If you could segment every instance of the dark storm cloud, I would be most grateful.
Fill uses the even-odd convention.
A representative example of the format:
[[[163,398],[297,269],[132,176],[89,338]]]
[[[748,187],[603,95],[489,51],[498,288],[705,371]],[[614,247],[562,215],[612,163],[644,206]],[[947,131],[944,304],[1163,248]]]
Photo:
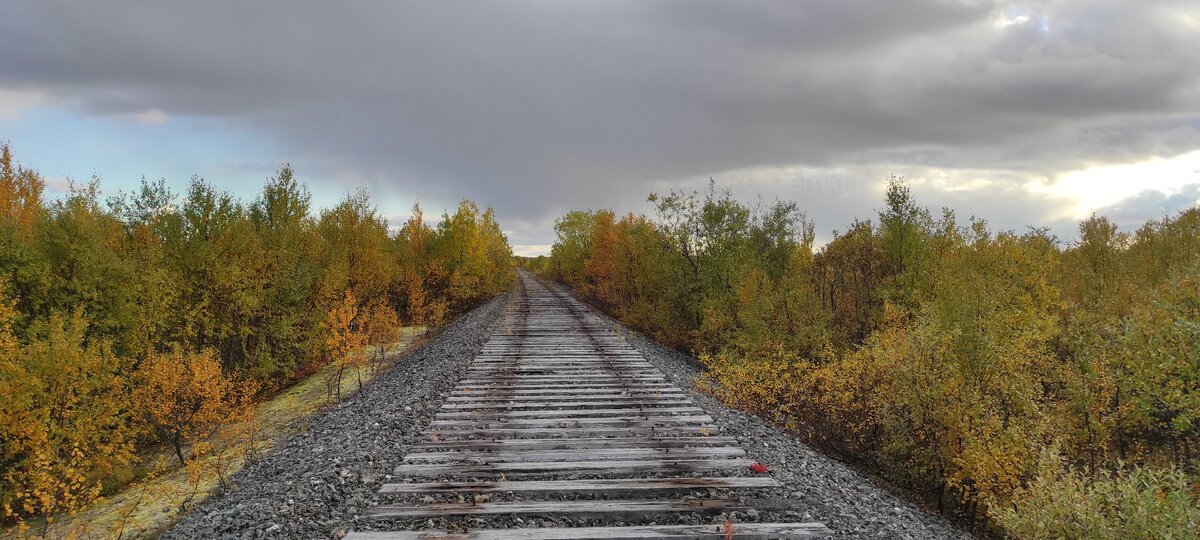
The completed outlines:
[[[1048,177],[1080,166],[1179,154],[1200,147],[1200,65],[1195,44],[1200,12],[1178,1],[822,1],[805,2],[429,2],[425,3],[231,2],[14,2],[0,24],[0,87],[47,90],[62,103],[89,114],[125,114],[157,109],[169,114],[211,117],[266,134],[322,169],[308,174],[364,178],[378,189],[397,184],[407,193],[443,199],[467,196],[497,207],[502,219],[524,220],[530,230],[570,207],[631,206],[660,184],[747,169],[799,165],[840,169],[842,178],[911,166],[1019,171]],[[864,204],[834,198],[814,201],[828,210]],[[849,221],[844,215],[825,226],[833,229]]]

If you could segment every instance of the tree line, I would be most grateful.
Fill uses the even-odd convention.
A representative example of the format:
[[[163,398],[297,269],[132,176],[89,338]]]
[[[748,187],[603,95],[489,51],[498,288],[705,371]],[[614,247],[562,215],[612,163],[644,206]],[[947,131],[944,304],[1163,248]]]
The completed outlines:
[[[566,283],[626,323],[702,359],[707,369],[703,386],[729,403],[775,421],[832,455],[864,465],[979,530],[1025,537],[1181,537],[1200,526],[1197,473],[1200,462],[1200,209],[1193,208],[1124,233],[1104,217],[1093,216],[1079,223],[1079,240],[1065,245],[1045,230],[995,231],[981,219],[960,220],[950,208],[936,214],[919,205],[902,179],[892,178],[876,220],[856,220],[824,246],[814,249],[814,225],[793,201],[747,207],[711,184],[706,192],[651,195],[655,217],[600,211],[572,211],[558,220],[551,255],[526,262],[543,274]]]
[[[195,176],[182,196],[172,192],[163,180],[143,182],[137,191],[102,198],[98,180],[72,187],[67,195],[47,202],[41,175],[15,161],[8,143],[0,148],[0,521],[7,523],[78,508],[127,479],[116,473],[144,445],[167,442],[182,463],[189,457],[185,449],[254,401],[282,389],[297,377],[332,363],[359,361],[355,350],[367,344],[388,345],[402,326],[436,325],[507,289],[513,280],[511,250],[491,211],[466,200],[434,226],[426,222],[420,208],[394,233],[364,190],[349,195],[332,208],[314,211],[309,191],[285,165],[252,201],[241,201]]]

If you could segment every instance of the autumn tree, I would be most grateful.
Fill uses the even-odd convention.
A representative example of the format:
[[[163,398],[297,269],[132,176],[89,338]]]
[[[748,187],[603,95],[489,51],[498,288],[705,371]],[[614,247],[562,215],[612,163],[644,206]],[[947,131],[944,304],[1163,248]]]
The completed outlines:
[[[495,219],[494,212],[490,207],[481,213],[475,202],[463,199],[454,215],[445,214],[438,226],[432,250],[436,257],[444,263],[447,274],[447,290],[450,306],[456,310],[462,310],[507,289],[514,281],[512,254],[506,239]]]
[[[615,308],[618,304],[615,279],[615,251],[619,242],[618,233],[613,212],[608,210],[602,210],[595,214],[589,236],[590,254],[584,262],[579,290],[582,293],[596,300],[609,309]]]
[[[35,319],[45,319],[56,313],[69,313],[81,308],[89,318],[88,337],[108,338],[123,356],[131,354],[132,343],[126,329],[137,327],[143,318],[139,314],[142,308],[135,294],[144,282],[131,262],[121,250],[124,238],[124,225],[105,211],[98,200],[99,186],[94,182],[87,185],[72,184],[70,193],[50,206],[46,222],[42,225],[38,240],[40,256],[46,264],[45,290],[39,292],[46,295],[26,307]]]
[[[328,319],[321,324],[327,332],[323,350],[329,362],[335,365],[336,369],[331,378],[330,386],[340,401],[341,395],[341,383],[346,367],[359,367],[363,356],[360,352],[367,339],[357,320],[359,312],[358,303],[352,292],[347,290],[342,297],[342,301],[332,307],[328,313]]]
[[[0,421],[0,469],[4,470],[3,482],[0,486],[0,502],[3,512],[1,517],[5,520],[35,511],[34,502],[28,501],[25,495],[30,470],[38,453],[47,446],[48,435],[36,411],[33,401],[38,395],[40,384],[30,376],[25,364],[24,352],[12,329],[17,313],[13,302],[0,296],[0,405],[0,413],[4,414]],[[7,161],[7,146],[4,146],[5,157]]]
[[[397,286],[394,294],[395,302],[410,323],[416,325],[440,323],[449,312],[447,300],[436,293],[445,288],[446,271],[444,265],[433,253],[435,237],[435,232],[424,222],[423,213],[419,205],[413,204],[411,216],[393,239],[396,254]]]
[[[285,373],[314,360],[321,340],[319,325],[323,314],[319,300],[315,295],[322,272],[316,223],[310,214],[311,196],[307,188],[296,180],[290,166],[284,165],[274,178],[268,180],[249,210],[249,217],[259,241],[259,299],[253,317],[255,330],[246,344],[252,376],[261,380],[278,373]]]
[[[556,235],[556,240],[551,250],[550,272],[554,278],[573,285],[582,283],[584,266],[590,256],[591,234],[597,214],[590,211],[572,211],[555,220],[554,228]]]
[[[1135,457],[1139,460],[1166,459],[1181,467],[1188,467],[1200,462],[1200,362],[1196,362],[1200,356],[1200,257],[1190,265],[1180,268],[1153,291],[1145,303],[1135,306],[1117,335],[1108,356],[1117,375],[1116,390],[1125,406],[1117,411],[1122,434],[1138,437],[1135,441],[1123,442],[1130,450],[1125,457]]]
[[[261,301],[262,279],[260,265],[263,261],[258,243],[244,206],[227,193],[222,193],[199,177],[193,177],[179,212],[179,219],[174,221],[165,248],[165,263],[175,274],[180,292],[180,306],[173,315],[174,341],[185,344],[187,350],[198,353],[210,348],[215,352],[225,370],[238,371],[252,370],[250,352],[251,334],[246,329],[255,328],[254,320]]]
[[[881,247],[887,255],[886,284],[882,292],[887,299],[909,310],[917,310],[922,299],[931,292],[932,284],[931,237],[934,224],[929,212],[915,203],[910,187],[901,178],[893,176],[889,178],[885,198],[887,205],[879,214],[879,234]]]
[[[9,143],[0,143],[0,214],[12,222],[25,234],[31,233],[44,211],[42,197],[44,189],[44,181],[37,172],[14,163]]]
[[[363,324],[363,333],[366,345],[373,347],[373,357],[375,361],[373,370],[382,365],[392,346],[398,341],[402,327],[401,321],[395,310],[385,303],[380,302],[368,307]],[[359,386],[361,391],[362,384],[360,375],[359,380]]]
[[[372,204],[368,193],[361,189],[349,195],[333,208],[322,212],[318,223],[325,259],[325,274],[322,285],[328,303],[336,303],[343,299],[342,291],[349,291],[358,303],[359,308],[381,300],[391,284],[393,272],[388,251],[390,247],[386,221],[378,215],[378,209]]]
[[[102,478],[131,457],[133,432],[127,426],[128,391],[121,373],[128,368],[114,353],[106,341],[87,341],[88,324],[79,310],[70,316],[54,315],[46,322],[35,325],[31,344],[18,345],[12,333],[12,302],[0,299],[0,390],[0,407],[4,436],[0,456],[4,471],[0,488],[0,501],[6,519],[77,510],[99,496]]]
[[[160,439],[170,443],[181,465],[185,464],[184,445],[206,437],[222,424],[249,398],[241,393],[236,381],[226,375],[214,353],[208,350],[192,353],[175,350],[167,353],[152,352],[142,361],[135,375],[137,386],[132,395],[132,399],[144,425]]]
[[[44,303],[48,299],[50,285],[48,281],[50,263],[43,254],[38,233],[45,220],[46,210],[41,199],[44,182],[36,172],[25,168],[15,162],[8,144],[3,142],[0,146],[0,270],[6,278],[6,294],[16,302],[11,323],[13,332],[19,336],[26,336],[32,312],[45,317],[48,311]]]
[[[814,280],[823,305],[831,314],[831,338],[834,345],[840,348],[848,348],[862,343],[873,331],[883,315],[883,301],[878,293],[888,276],[887,257],[870,221],[855,220],[845,232],[834,231],[834,239],[815,255],[814,266]]]
[[[666,261],[672,256],[664,248],[665,244],[661,233],[653,222],[644,217],[627,214],[615,226],[616,243],[612,249],[612,282],[609,288],[621,304],[611,307],[621,319],[632,326],[645,329],[663,343],[678,345],[682,343],[683,336],[675,331],[677,314],[671,299],[665,293],[671,286],[668,275],[664,272]]]

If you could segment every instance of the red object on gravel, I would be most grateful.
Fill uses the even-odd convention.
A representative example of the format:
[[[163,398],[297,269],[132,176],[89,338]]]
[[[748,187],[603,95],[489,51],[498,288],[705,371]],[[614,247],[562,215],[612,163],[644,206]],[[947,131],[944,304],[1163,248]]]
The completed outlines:
[[[756,473],[764,473],[768,471],[767,467],[756,462],[750,465],[750,469]]]

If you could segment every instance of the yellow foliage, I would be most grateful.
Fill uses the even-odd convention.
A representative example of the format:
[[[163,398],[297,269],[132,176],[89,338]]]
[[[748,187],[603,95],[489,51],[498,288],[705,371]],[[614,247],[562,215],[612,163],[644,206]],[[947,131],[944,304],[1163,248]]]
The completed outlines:
[[[27,346],[20,345],[12,335],[13,304],[0,296],[0,441],[0,462],[3,466],[0,500],[4,520],[18,520],[36,515],[74,512],[100,495],[99,478],[127,460],[131,452],[129,434],[120,415],[127,401],[116,372],[120,367],[104,343],[83,344],[87,325],[78,313],[70,319],[55,315],[36,341]]]
[[[176,350],[168,353],[151,352],[138,369],[136,379],[139,383],[132,396],[133,402],[145,426],[161,439],[171,443],[181,464],[187,460],[183,453],[183,445],[190,441],[197,441],[210,435],[220,426],[234,419],[245,410],[253,393],[253,388],[239,384],[223,373],[220,364],[212,351],[206,350],[199,353],[189,354]]]
[[[367,361],[371,362],[372,372],[377,372],[382,366],[391,346],[398,340],[402,326],[396,311],[386,304],[381,303],[373,306],[367,311],[363,333],[367,344],[373,347],[374,354],[367,357]]]
[[[10,148],[8,143],[0,143],[0,217],[11,219],[26,234],[30,234],[38,216],[44,213],[41,199],[44,188],[44,181],[37,172],[14,164]]]
[[[324,344],[327,356],[332,363],[340,363],[353,362],[351,353],[360,350],[365,343],[367,336],[361,332],[356,321],[359,311],[356,299],[351,291],[346,291],[341,300],[330,309],[327,320],[322,324],[327,331]]]
[[[321,326],[327,331],[324,342],[325,357],[338,368],[331,377],[328,383],[330,397],[341,398],[341,381],[347,367],[358,369],[369,361],[370,357],[360,351],[367,342],[368,336],[357,321],[359,309],[353,294],[348,289],[341,300],[330,308],[327,319]]]

